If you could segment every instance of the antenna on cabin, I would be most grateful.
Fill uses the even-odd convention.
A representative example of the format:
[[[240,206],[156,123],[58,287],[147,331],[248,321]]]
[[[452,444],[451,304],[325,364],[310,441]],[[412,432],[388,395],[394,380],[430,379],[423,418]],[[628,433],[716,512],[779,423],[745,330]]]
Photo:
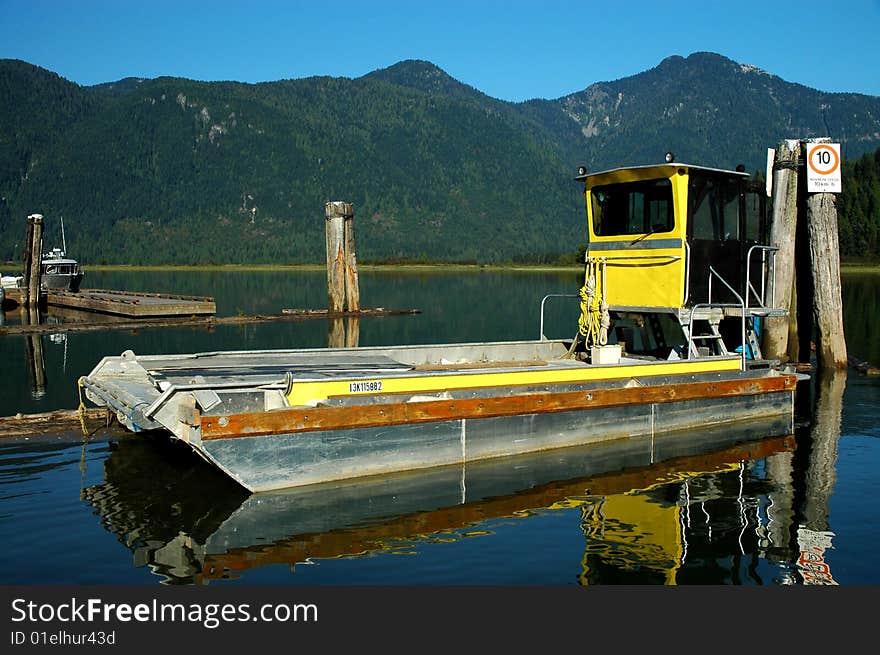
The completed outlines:
[[[61,224],[62,244],[62,248],[65,255],[66,253],[66,243],[64,229],[63,220],[63,216],[61,216],[60,219]]]

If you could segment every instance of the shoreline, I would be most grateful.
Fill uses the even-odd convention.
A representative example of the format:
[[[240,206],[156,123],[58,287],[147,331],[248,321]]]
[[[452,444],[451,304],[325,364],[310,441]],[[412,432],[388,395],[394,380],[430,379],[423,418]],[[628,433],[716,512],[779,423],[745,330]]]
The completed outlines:
[[[483,271],[500,272],[579,272],[583,270],[583,265],[525,264],[468,264],[435,262],[437,263],[401,263],[358,264],[358,271],[383,272],[479,272]],[[304,271],[317,272],[326,270],[325,264],[230,264],[198,265],[161,264],[151,265],[102,264],[83,264],[83,270],[106,271],[199,271],[222,272],[249,272]],[[880,273],[880,264],[853,263],[841,262],[840,269],[842,274],[861,273]],[[15,263],[5,262],[5,269],[13,270]]]

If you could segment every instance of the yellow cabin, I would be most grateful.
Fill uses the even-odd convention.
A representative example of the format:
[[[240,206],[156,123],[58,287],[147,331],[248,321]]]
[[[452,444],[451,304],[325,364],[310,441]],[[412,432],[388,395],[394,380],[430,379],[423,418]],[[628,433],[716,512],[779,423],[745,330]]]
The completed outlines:
[[[666,163],[589,173],[582,168],[576,178],[584,184],[588,230],[585,288],[582,292],[582,334],[594,345],[621,343],[632,353],[685,358],[727,354],[731,349],[743,353],[744,361],[761,359],[757,340],[761,317],[778,313],[767,293],[772,274],[775,249],[766,245],[765,194],[741,169],[733,171],[676,163],[669,154]]]

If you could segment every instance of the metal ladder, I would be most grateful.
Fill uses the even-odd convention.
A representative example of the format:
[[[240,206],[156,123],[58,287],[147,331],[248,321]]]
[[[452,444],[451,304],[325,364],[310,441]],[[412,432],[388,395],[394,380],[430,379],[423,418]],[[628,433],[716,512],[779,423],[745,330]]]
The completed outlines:
[[[689,311],[679,315],[679,322],[686,338],[688,343],[688,358],[695,358],[709,356],[727,355],[729,352],[719,329],[720,323],[724,315],[721,307],[709,304],[694,305]],[[706,330],[700,331],[694,325],[698,322],[707,324]],[[702,352],[700,347],[704,348],[709,352]]]

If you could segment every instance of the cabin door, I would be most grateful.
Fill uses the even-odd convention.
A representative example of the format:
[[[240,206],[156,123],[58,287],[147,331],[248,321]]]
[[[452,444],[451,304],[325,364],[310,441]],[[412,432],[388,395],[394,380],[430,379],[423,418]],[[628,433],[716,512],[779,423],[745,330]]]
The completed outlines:
[[[719,276],[742,296],[745,292],[745,258],[749,247],[743,217],[745,200],[740,180],[709,176],[692,176],[689,186],[689,206],[688,239],[690,249],[689,258],[689,286],[688,305],[709,302],[710,268],[716,273],[711,282],[712,295],[711,301],[715,303],[739,303],[737,299],[717,276]]]

